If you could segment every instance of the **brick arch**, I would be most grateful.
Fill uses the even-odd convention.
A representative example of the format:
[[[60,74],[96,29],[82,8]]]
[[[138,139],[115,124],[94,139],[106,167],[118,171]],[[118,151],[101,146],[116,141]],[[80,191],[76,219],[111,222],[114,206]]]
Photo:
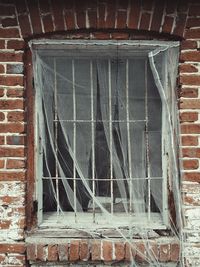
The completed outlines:
[[[58,0],[50,0],[48,5],[47,1],[39,0],[24,1],[17,1],[16,8],[17,15],[21,31],[21,34],[24,39],[43,34],[57,32],[61,32],[77,30],[92,30],[101,31],[110,30],[143,31],[147,32],[171,35],[177,38],[183,38],[185,33],[185,28],[188,10],[187,0],[185,4],[178,5],[178,0],[170,1],[149,0],[139,1],[141,0],[132,1],[124,0],[112,1],[108,0],[84,1],[72,0],[68,1]]]

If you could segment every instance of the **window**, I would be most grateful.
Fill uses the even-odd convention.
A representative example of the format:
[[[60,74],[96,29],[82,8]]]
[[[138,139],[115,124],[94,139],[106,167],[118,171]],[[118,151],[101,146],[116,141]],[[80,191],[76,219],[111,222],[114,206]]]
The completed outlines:
[[[103,226],[126,226],[132,224],[142,224],[162,225],[168,221],[167,190],[169,179],[169,164],[166,164],[166,159],[169,155],[169,144],[167,115],[169,107],[164,104],[166,97],[159,89],[159,82],[165,88],[169,79],[167,73],[166,54],[161,52],[169,50],[169,43],[123,42],[107,41],[103,42],[83,41],[75,42],[71,41],[52,41],[43,40],[31,42],[34,58],[34,80],[36,95],[35,135],[36,139],[36,169],[38,212],[39,224],[44,226],[49,224],[67,226],[88,224]],[[172,43],[172,47],[177,46],[176,42]],[[156,78],[159,73],[159,79]]]

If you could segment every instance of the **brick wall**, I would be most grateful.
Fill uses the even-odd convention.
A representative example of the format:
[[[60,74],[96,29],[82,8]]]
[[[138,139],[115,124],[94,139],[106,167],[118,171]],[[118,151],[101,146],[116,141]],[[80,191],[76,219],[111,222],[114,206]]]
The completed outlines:
[[[30,191],[27,185],[26,142],[26,124],[28,120],[26,116],[27,105],[26,100],[26,89],[24,77],[24,58],[27,40],[36,37],[48,36],[54,33],[64,34],[65,38],[110,39],[148,39],[181,40],[180,69],[180,106],[183,167],[182,176],[183,207],[186,224],[183,230],[184,234],[183,251],[188,266],[200,266],[200,176],[199,160],[200,156],[200,94],[199,90],[200,84],[200,4],[198,0],[167,1],[153,0],[118,1],[102,0],[95,1],[71,0],[51,0],[47,1],[37,0],[0,0],[0,7],[0,260],[1,266],[24,266],[26,259],[26,245],[24,241],[26,222],[25,209],[27,205],[25,196]],[[122,242],[70,240],[62,244],[28,244],[27,255],[29,260],[56,261],[70,260],[70,262],[86,260],[95,262],[128,261],[130,257],[129,252],[129,245]],[[178,245],[174,240],[164,238],[152,241],[155,248],[155,254],[161,262],[176,262]],[[133,254],[137,262],[145,261],[145,243],[138,241],[133,244],[139,248]]]

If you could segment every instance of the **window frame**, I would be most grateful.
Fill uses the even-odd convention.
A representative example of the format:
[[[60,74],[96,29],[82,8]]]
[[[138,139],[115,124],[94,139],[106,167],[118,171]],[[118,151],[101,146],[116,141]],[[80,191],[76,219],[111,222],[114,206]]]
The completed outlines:
[[[29,192],[32,191],[33,195],[31,211],[32,211],[31,220],[32,220],[34,216],[33,224],[34,224],[40,227],[48,228],[48,223],[42,226],[42,222],[41,205],[41,201],[38,201],[38,195],[41,195],[41,185],[40,187],[41,180],[39,179],[37,162],[38,164],[38,157],[38,145],[40,141],[37,137],[38,137],[37,131],[37,127],[31,127],[30,124],[37,125],[37,119],[35,115],[35,111],[37,110],[37,102],[35,98],[36,93],[34,89],[33,78],[32,62],[31,55],[31,51],[28,52],[27,73],[27,76],[31,76],[33,79],[27,79],[27,87],[33,89],[27,91],[27,97],[30,98],[28,103],[29,117],[28,129],[27,143],[29,144],[28,155],[29,158],[32,158],[32,163],[27,166],[29,175],[29,172],[33,180],[30,184],[28,182]],[[139,45],[145,45],[148,47],[156,47],[156,49],[161,49],[178,42],[154,41],[122,41],[108,40],[104,41],[78,40],[56,40],[42,39],[40,40],[33,40],[29,42],[29,46],[33,49],[43,46],[50,46],[48,45],[56,46],[69,45],[73,46],[80,45],[84,46],[97,45],[95,44],[108,46],[109,45],[126,45],[132,47]],[[169,168],[168,163],[167,153],[163,151],[167,151],[168,144],[164,138],[165,134],[165,126],[166,124],[164,120],[165,116],[163,114],[166,112],[162,104],[162,158],[163,178],[163,224],[157,225],[156,228],[164,229],[169,226],[169,214],[168,207],[169,209],[168,201],[169,195],[168,197],[167,186],[169,177],[167,173]],[[150,228],[155,228],[155,225],[149,225]],[[167,74],[166,70],[165,72],[166,76]],[[30,196],[28,198],[30,201]],[[29,215],[31,213],[29,210]]]

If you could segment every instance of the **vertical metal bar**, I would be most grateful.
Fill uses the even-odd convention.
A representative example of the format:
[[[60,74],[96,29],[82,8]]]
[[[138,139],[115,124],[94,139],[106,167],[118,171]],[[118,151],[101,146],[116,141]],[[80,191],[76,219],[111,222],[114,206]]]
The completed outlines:
[[[111,214],[113,214],[114,208],[113,204],[114,200],[113,191],[113,150],[112,145],[113,147],[112,130],[112,99],[111,76],[111,61],[109,58],[108,63],[108,80],[109,98],[109,133],[110,151],[110,184],[111,202]]]
[[[59,216],[59,188],[58,171],[58,113],[57,106],[58,108],[57,93],[57,65],[56,58],[54,58],[54,132],[54,137],[55,155],[55,168],[56,186],[56,190],[57,208],[57,216]]]
[[[77,196],[76,187],[76,163],[75,165],[76,159],[76,100],[75,83],[75,64],[73,59],[72,62],[72,77],[73,95],[73,129],[73,151],[74,155],[73,164],[73,178],[74,196],[74,208],[75,222],[77,222],[77,205],[76,194]]]
[[[129,198],[130,198],[129,202],[129,206],[130,214],[132,211],[132,203],[133,193],[132,170],[132,163],[131,150],[131,146],[130,129],[130,125],[129,108],[129,62],[127,58],[126,63],[126,114],[127,126],[127,130],[128,148],[128,156],[129,174],[130,181],[129,188]]]
[[[95,200],[94,202],[95,194],[95,148],[94,131],[94,92],[93,69],[93,63],[91,59],[90,64],[90,73],[91,91],[91,119],[92,123],[91,123],[92,141],[92,187],[93,197],[92,201],[93,217],[93,223],[95,223]]]
[[[149,141],[148,124],[148,87],[148,81],[147,74],[148,76],[147,67],[147,59],[145,62],[145,134],[146,152],[146,174],[148,179],[147,180],[147,204],[148,206],[147,208],[148,216],[149,221],[151,217],[151,188],[150,168],[149,148]]]

